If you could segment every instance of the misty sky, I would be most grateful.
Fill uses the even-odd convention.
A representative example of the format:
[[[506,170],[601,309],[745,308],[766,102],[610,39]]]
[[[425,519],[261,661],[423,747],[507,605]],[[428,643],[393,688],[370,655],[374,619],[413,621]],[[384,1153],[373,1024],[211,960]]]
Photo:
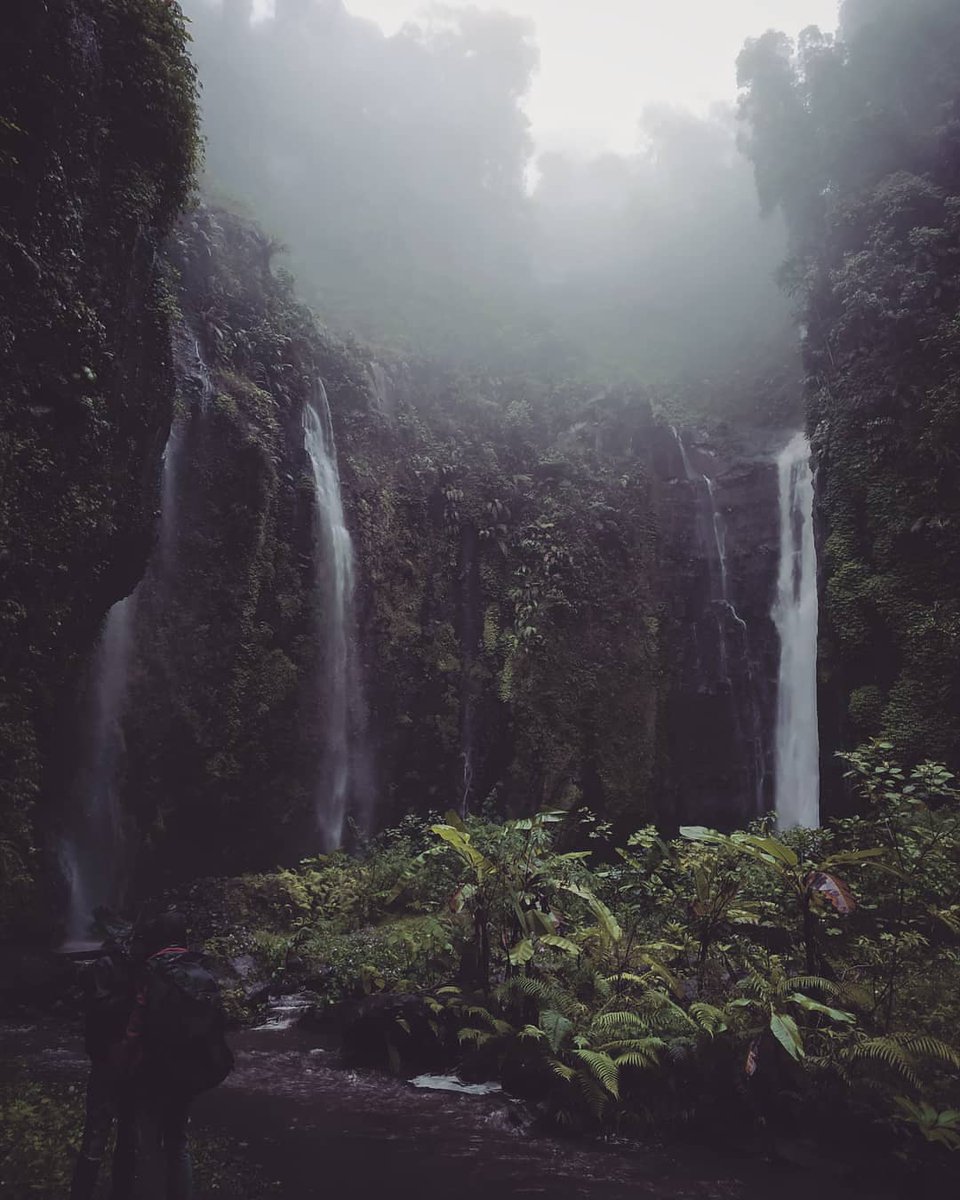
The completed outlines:
[[[731,99],[735,93],[735,60],[745,38],[774,27],[794,35],[810,23],[833,30],[839,0],[445,0],[451,6],[499,9],[534,19],[542,58],[541,70],[528,106],[539,148],[589,152],[607,148],[627,152],[636,148],[636,119],[645,104],[664,101],[703,110],[717,100]],[[389,34],[427,7],[422,0],[344,0],[350,12],[377,20]],[[263,10],[272,6],[272,0],[256,0]]]

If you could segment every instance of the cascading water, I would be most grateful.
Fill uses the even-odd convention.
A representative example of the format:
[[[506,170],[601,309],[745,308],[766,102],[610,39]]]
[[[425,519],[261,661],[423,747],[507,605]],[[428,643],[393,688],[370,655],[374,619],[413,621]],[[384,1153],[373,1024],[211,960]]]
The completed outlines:
[[[69,832],[61,847],[61,860],[68,888],[67,941],[78,943],[88,938],[93,908],[102,905],[114,908],[123,902],[128,864],[124,819],[119,793],[125,747],[122,727],[136,637],[138,599],[144,587],[161,590],[174,567],[179,521],[180,468],[185,436],[185,421],[176,418],[171,426],[162,461],[157,543],[146,573],[134,592],[111,606],[91,662],[88,678],[89,713],[84,730],[85,750],[77,774],[75,806],[69,820]],[[182,396],[184,382],[195,382],[201,394],[200,410],[213,389],[195,337],[181,327],[175,343],[178,376]]]
[[[697,499],[697,524],[698,536],[709,573],[709,603],[716,630],[716,654],[714,670],[719,690],[728,695],[736,741],[740,748],[744,785],[752,791],[754,816],[764,812],[767,774],[764,735],[756,671],[748,626],[735,606],[730,585],[726,524],[718,500],[715,480],[695,468],[678,429],[670,427],[680,454],[685,476]],[[696,625],[691,633],[697,638]]]
[[[124,835],[122,814],[117,793],[118,775],[124,748],[121,722],[126,698],[136,601],[134,593],[114,604],[107,615],[91,670],[91,705],[87,759],[80,772],[80,806],[73,836],[63,845],[62,858],[68,889],[67,942],[82,942],[89,936],[91,915],[96,906],[117,904],[123,891]]]
[[[304,441],[315,485],[314,530],[317,553],[315,563],[317,602],[323,656],[320,671],[323,726],[323,762],[315,812],[325,850],[339,848],[348,811],[362,809],[365,799],[367,767],[363,744],[364,708],[357,654],[353,605],[355,580],[352,542],[345,521],[329,403],[324,384],[318,379],[310,402],[304,408]]]
[[[777,592],[772,614],[781,642],[775,745],[775,808],[780,828],[802,827],[813,828],[819,826],[819,747],[816,680],[818,617],[817,564],[813,522],[814,483],[808,438],[802,433],[796,434],[778,457],[780,525],[780,563]]]

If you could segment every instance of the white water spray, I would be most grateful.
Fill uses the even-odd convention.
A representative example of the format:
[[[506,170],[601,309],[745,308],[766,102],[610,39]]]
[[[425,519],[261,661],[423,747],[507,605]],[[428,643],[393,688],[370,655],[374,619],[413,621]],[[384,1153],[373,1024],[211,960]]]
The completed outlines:
[[[79,767],[74,806],[67,835],[59,851],[68,891],[66,943],[83,944],[90,935],[94,907],[116,907],[123,903],[129,867],[123,811],[119,793],[125,748],[122,726],[135,641],[137,598],[143,586],[143,579],[134,592],[110,607],[89,670],[89,712],[84,730],[85,752]],[[155,581],[171,572],[176,555],[179,520],[178,496],[185,431],[183,421],[175,418],[163,453],[157,545],[146,574]],[[197,364],[203,368],[198,346],[194,342]]]
[[[68,886],[67,941],[81,943],[90,936],[90,923],[95,906],[116,904],[122,895],[124,852],[123,818],[118,795],[118,777],[124,749],[122,718],[126,699],[135,610],[135,593],[117,602],[109,609],[91,669],[91,706],[87,760],[80,773],[80,809],[73,837],[63,845],[61,857]]]
[[[363,722],[363,708],[356,654],[353,607],[355,578],[352,542],[344,518],[338,467],[329,404],[324,385],[318,379],[311,402],[304,407],[304,439],[315,485],[314,530],[316,545],[316,585],[323,651],[321,670],[323,717],[323,768],[317,799],[317,821],[326,851],[341,845],[347,810],[363,788],[365,769],[359,745]]]
[[[807,436],[797,433],[778,457],[780,525],[780,566],[777,592],[772,614],[781,642],[775,746],[775,808],[780,828],[819,826],[819,746],[816,680],[818,618],[817,565],[813,523],[814,483]]]

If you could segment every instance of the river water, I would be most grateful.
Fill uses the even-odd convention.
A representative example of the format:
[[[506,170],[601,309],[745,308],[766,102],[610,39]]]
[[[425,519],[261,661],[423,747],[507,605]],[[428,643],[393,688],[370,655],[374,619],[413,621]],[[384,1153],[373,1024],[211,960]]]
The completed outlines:
[[[471,1096],[413,1089],[409,1084],[374,1073],[342,1069],[333,1050],[316,1044],[318,1038],[299,1029],[248,1031],[233,1036],[238,1068],[224,1085],[196,1101],[192,1125],[195,1140],[226,1146],[242,1164],[239,1177],[252,1181],[242,1195],[233,1183],[229,1200],[316,1200],[319,1196],[333,1200],[499,1200],[541,1196],[556,1200],[668,1200],[806,1200],[826,1187],[832,1200],[843,1200],[856,1194],[814,1170],[767,1165],[758,1159],[728,1159],[690,1147],[640,1147],[627,1143],[596,1144],[531,1136],[524,1107],[505,1096]],[[34,1080],[81,1081],[86,1069],[77,1029],[63,1023],[20,1024],[0,1023],[0,1064],[19,1059]],[[201,1188],[196,1200],[224,1199],[222,1188]]]

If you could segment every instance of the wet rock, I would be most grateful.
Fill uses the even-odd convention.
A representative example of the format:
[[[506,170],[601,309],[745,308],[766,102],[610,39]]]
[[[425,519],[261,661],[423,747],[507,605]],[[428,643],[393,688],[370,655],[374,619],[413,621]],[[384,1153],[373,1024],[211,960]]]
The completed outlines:
[[[658,590],[664,601],[664,740],[661,773],[664,801],[661,818],[664,825],[690,823],[730,828],[739,826],[772,808],[773,730],[780,645],[771,616],[779,560],[778,485],[775,456],[788,436],[774,429],[740,433],[659,427],[653,437],[652,455],[661,537]]]
[[[442,1065],[444,1057],[442,1043],[438,1037],[432,1015],[423,997],[415,995],[379,994],[351,1003],[342,1013],[342,1044],[344,1061],[350,1065],[388,1070],[396,1074],[412,1074],[436,1069]]]

